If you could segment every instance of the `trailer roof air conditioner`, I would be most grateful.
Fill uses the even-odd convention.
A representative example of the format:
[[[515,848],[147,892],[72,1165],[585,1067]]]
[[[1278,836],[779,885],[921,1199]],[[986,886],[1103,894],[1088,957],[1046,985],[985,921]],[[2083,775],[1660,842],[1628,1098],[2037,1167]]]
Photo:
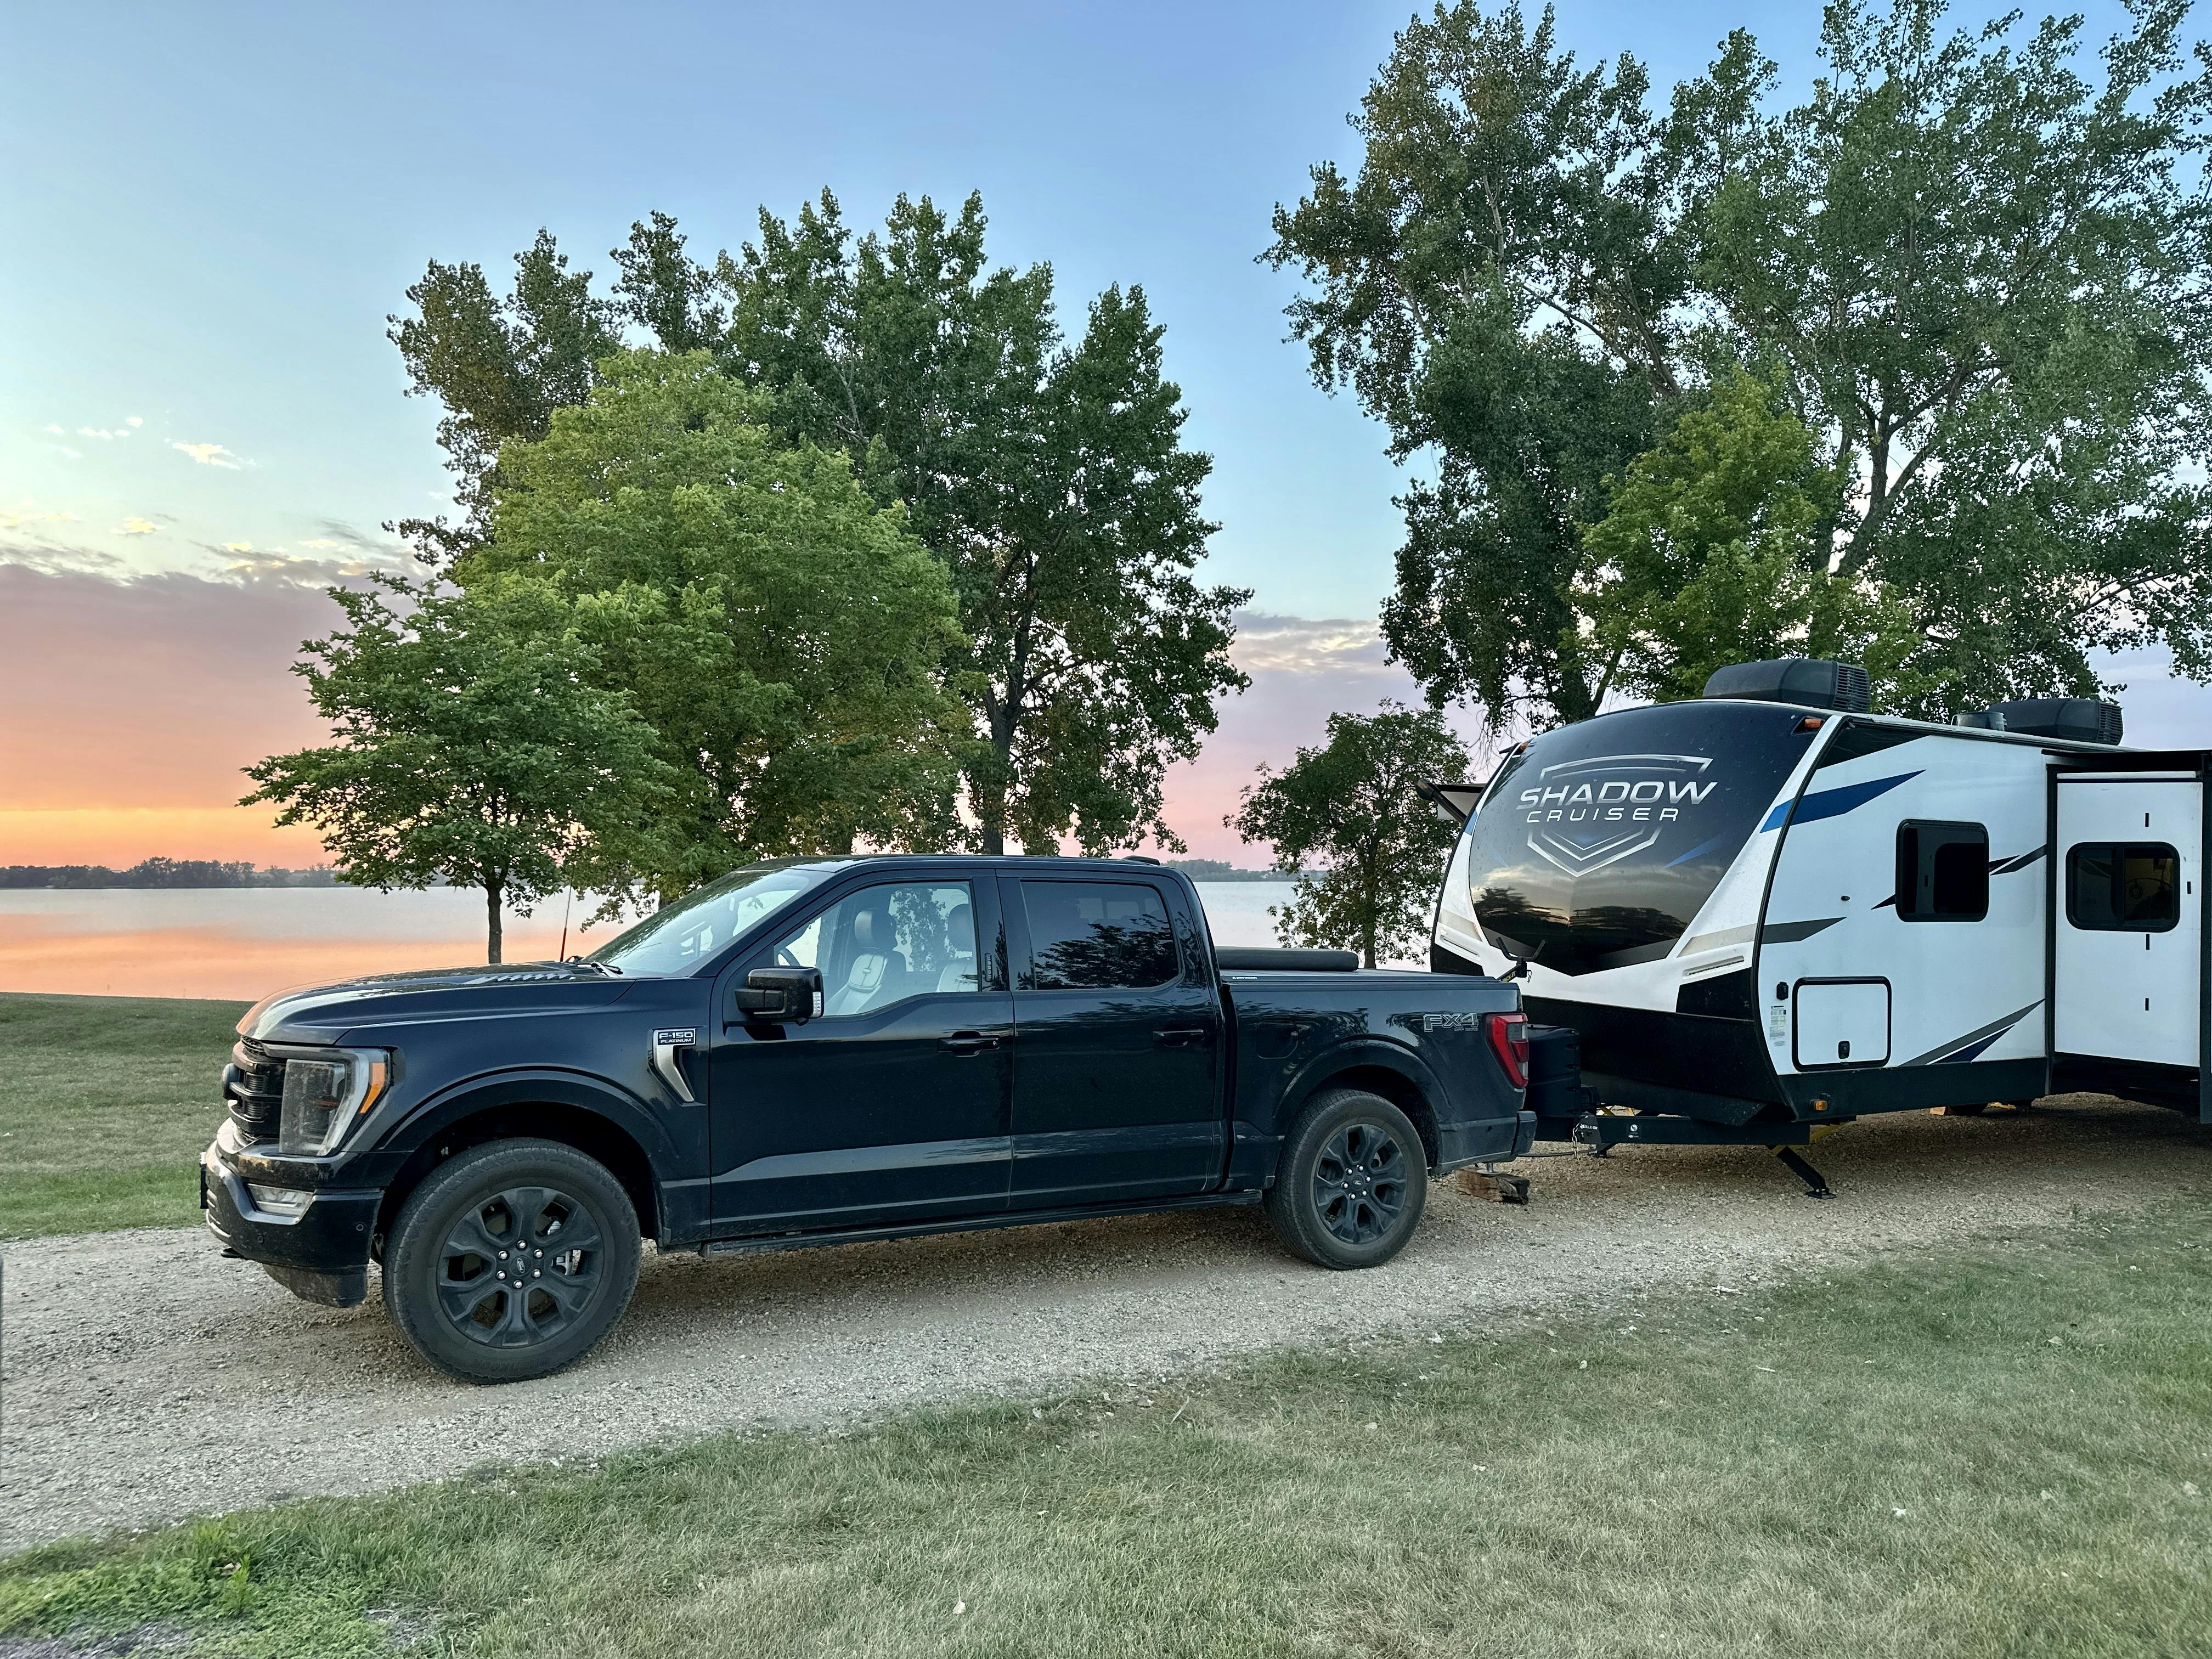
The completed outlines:
[[[1863,666],[1832,660],[1791,658],[1726,665],[1712,673],[1702,693],[1704,698],[1777,702],[1844,712],[1865,713],[1870,707],[1869,676]]]
[[[2048,697],[2008,701],[1978,712],[1960,715],[1956,723],[1962,727],[2003,731],[2032,737],[2059,738],[2117,747],[2123,740],[2123,714],[2119,705],[2097,699],[2083,697]]]

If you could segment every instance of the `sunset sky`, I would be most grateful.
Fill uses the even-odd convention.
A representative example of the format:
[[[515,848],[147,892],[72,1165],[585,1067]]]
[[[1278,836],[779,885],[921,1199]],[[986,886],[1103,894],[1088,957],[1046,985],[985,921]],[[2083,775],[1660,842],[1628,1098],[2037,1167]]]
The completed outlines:
[[[480,260],[499,273],[542,224],[589,268],[651,209],[676,213],[702,256],[747,237],[761,203],[786,214],[827,184],[857,224],[878,220],[896,192],[984,196],[997,261],[1053,263],[1066,316],[1109,281],[1146,287],[1190,411],[1189,441],[1214,454],[1212,577],[1256,589],[1237,653],[1255,678],[1201,762],[1175,775],[1171,816],[1198,852],[1255,861],[1218,823],[1254,767],[1316,737],[1325,714],[1412,690],[1382,659],[1371,621],[1389,585],[1404,478],[1352,403],[1316,391],[1280,314],[1292,283],[1255,263],[1273,204],[1299,195],[1310,162],[1358,154],[1345,121],[1408,9],[1392,3],[765,7],[9,7],[0,26],[9,93],[1,103],[0,384],[0,863],[128,862],[155,854],[306,865],[321,856],[314,837],[234,806],[243,764],[321,735],[287,669],[300,641],[335,620],[323,587],[404,558],[380,524],[449,504],[431,405],[410,398],[384,322],[429,258]],[[1562,34],[1583,54],[1638,53],[1662,86],[1698,67],[1727,27],[1750,23],[1796,91],[1811,74],[1814,6],[1583,4],[1562,9]],[[2212,703],[2148,662],[2124,665],[2131,738],[2202,743]]]

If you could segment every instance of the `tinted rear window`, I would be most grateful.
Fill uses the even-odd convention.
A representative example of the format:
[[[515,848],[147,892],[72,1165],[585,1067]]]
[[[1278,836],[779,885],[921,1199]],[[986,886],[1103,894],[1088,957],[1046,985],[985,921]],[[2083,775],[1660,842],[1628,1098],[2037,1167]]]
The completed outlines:
[[[1164,902],[1156,889],[1142,884],[1024,880],[1020,885],[1030,940],[1031,961],[1019,988],[1032,990],[1140,988],[1165,985],[1178,977],[1177,956]]]
[[[1743,702],[1691,701],[1620,712],[1558,729],[1535,739],[1509,763],[1469,825],[1468,880],[1473,909],[1492,941],[1510,954],[1573,975],[1665,956],[1708,898],[1781,789],[1814,736],[1798,730],[1806,711]]]

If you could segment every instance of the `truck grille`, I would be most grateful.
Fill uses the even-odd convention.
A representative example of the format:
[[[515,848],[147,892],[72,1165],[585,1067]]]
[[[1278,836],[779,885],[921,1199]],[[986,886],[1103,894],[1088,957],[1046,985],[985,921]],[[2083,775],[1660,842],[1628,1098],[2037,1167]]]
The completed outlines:
[[[284,1061],[260,1044],[244,1039],[234,1047],[231,1063],[224,1072],[224,1089],[228,1113],[248,1143],[276,1139],[279,1131]]]

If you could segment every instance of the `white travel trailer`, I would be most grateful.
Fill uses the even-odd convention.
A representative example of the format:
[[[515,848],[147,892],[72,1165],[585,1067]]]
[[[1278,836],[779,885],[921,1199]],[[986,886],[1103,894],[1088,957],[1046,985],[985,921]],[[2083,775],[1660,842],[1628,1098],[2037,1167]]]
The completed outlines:
[[[1700,699],[1619,711],[1554,730],[1519,746],[1480,793],[1441,787],[1431,793],[1467,817],[1437,907],[1431,957],[1437,970],[1520,976],[1531,1018],[1577,1031],[1588,1100],[1665,1115],[1680,1133],[1553,1119],[1545,1132],[1601,1146],[1631,1139],[1802,1142],[1812,1126],[1882,1111],[2021,1100],[2081,1089],[2173,1105],[2212,1123],[2207,986],[2205,752],[2121,749],[2118,708],[2083,698],[2006,703],[1951,727],[1868,714],[1864,672],[1847,665],[1793,659],[1721,670]]]

